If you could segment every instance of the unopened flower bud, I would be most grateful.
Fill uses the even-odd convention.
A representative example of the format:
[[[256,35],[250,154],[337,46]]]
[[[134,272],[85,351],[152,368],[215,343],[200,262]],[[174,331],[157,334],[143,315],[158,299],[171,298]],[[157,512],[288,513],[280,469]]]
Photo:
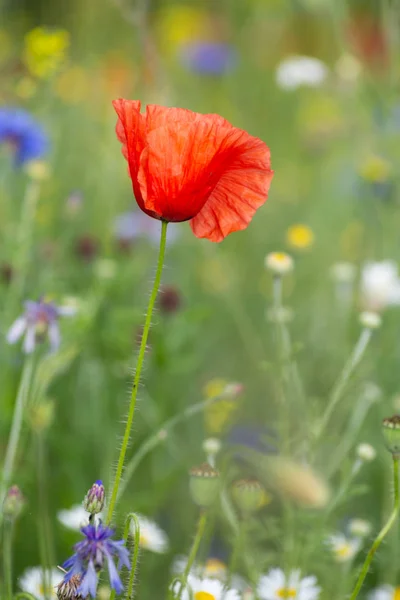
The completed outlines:
[[[373,312],[366,311],[361,313],[359,318],[360,320],[361,325],[365,328],[370,329],[376,329],[380,327],[382,319],[381,319],[380,315],[374,312]]]
[[[203,449],[207,456],[212,456],[212,457],[216,456],[219,452],[221,448],[221,442],[218,438],[212,437],[211,437],[204,440],[202,445]]]
[[[388,418],[383,419],[383,433],[386,445],[388,449],[392,454],[400,456],[400,415],[395,415]]]
[[[65,579],[56,587],[56,592],[58,600],[84,600],[85,597],[77,593],[79,588],[82,580],[81,575],[77,574],[72,576],[67,582]]]
[[[193,501],[199,506],[203,508],[208,508],[214,503],[218,495],[220,479],[219,472],[207,463],[204,463],[198,467],[195,467],[190,470],[190,478],[189,483],[190,491]]]
[[[26,502],[24,497],[22,493],[17,485],[13,485],[8,491],[5,497],[3,504],[3,513],[4,517],[12,520],[17,518],[22,512]]]
[[[282,276],[288,273],[293,270],[294,264],[293,260],[291,256],[283,252],[272,252],[267,255],[265,259],[265,267],[276,275]]]
[[[270,497],[257,479],[243,479],[235,482],[232,487],[232,495],[238,508],[243,515],[248,516],[270,503]]]
[[[370,462],[375,459],[376,455],[376,451],[374,447],[367,443],[362,443],[360,444],[359,444],[356,450],[356,455],[357,453],[358,458],[365,462]]]
[[[105,500],[105,492],[103,484],[101,480],[97,480],[92,486],[87,493],[83,502],[83,506],[86,511],[91,514],[96,514],[100,513],[103,509]]]

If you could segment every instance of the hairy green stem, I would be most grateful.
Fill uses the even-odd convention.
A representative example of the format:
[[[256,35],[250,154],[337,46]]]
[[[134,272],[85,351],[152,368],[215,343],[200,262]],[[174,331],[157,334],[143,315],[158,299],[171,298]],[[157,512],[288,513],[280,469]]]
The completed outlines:
[[[394,507],[386,523],[374,541],[368,553],[353,591],[349,599],[350,600],[356,600],[361,589],[364,581],[369,569],[374,556],[380,545],[396,521],[397,520],[400,508],[399,479],[399,455],[393,455],[393,471],[394,493]]]
[[[148,336],[151,324],[152,315],[157,297],[160,284],[165,255],[167,228],[167,222],[162,221],[161,235],[158,260],[155,278],[149,301],[136,367],[131,396],[123,439],[118,461],[117,468],[108,509],[106,521],[108,525],[112,520],[122,476],[123,474],[125,458],[129,443],[131,431],[135,410],[138,388],[145,355]]]
[[[126,518],[123,539],[127,542],[129,535],[132,522],[134,522],[135,526],[135,531],[134,535],[132,563],[131,565],[130,574],[128,585],[125,597],[125,600],[133,600],[133,588],[135,580],[138,559],[140,546],[140,527],[138,518],[135,513],[129,513]],[[113,589],[110,595],[110,600],[115,600],[116,595],[116,591]]]
[[[4,523],[3,544],[3,575],[5,587],[5,591],[7,600],[12,600],[12,548],[13,526],[13,521],[7,521]]]
[[[168,420],[153,434],[148,437],[141,445],[126,466],[124,474],[124,478],[121,482],[117,499],[121,497],[125,491],[130,480],[141,462],[153,449],[166,440],[170,431],[176,427],[179,423],[183,422],[192,416],[200,412],[210,405],[224,398],[224,394],[201,401],[187,408],[181,413]]]
[[[19,442],[23,420],[24,412],[29,386],[31,380],[33,368],[33,357],[27,357],[24,364],[16,399],[9,438],[6,451],[3,468],[0,490],[0,506],[2,506],[13,474],[15,460]],[[0,510],[0,521],[1,523],[2,515]]]
[[[364,354],[372,335],[372,330],[369,328],[364,328],[361,333],[352,353],[331,393],[329,402],[320,422],[316,433],[315,440],[316,442],[318,440],[326,428],[333,413],[338,403],[341,399],[344,391],[351,376],[361,360]]]
[[[196,532],[189,555],[187,563],[182,577],[181,584],[177,597],[177,600],[180,600],[183,592],[187,585],[187,582],[190,571],[195,561],[201,541],[203,537],[205,531],[207,520],[207,512],[202,509],[198,522]]]

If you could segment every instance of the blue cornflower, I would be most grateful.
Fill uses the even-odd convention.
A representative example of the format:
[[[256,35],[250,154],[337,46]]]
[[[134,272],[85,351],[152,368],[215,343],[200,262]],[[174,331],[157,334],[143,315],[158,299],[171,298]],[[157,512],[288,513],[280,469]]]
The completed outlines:
[[[0,110],[0,143],[9,142],[15,149],[15,153],[14,158],[16,166],[21,166],[28,162],[41,159],[49,151],[49,140],[47,135],[41,125],[33,118],[31,114],[20,108],[2,107]]]
[[[70,558],[66,560],[62,566],[68,570],[63,582],[67,582],[74,576],[79,575],[82,579],[77,592],[84,598],[90,594],[94,598],[96,594],[98,579],[98,573],[104,568],[105,562],[107,564],[110,582],[111,587],[119,594],[123,591],[123,586],[116,567],[114,563],[114,556],[119,559],[119,567],[124,565],[130,570],[129,554],[124,540],[115,541],[111,539],[115,532],[100,522],[93,522],[80,529],[85,539],[74,546],[75,553]]]
[[[264,454],[274,454],[279,453],[276,446],[277,440],[277,436],[276,432],[269,428],[260,425],[252,424],[244,424],[242,425],[235,425],[229,432],[227,438],[227,443],[231,446],[238,447],[243,446],[255,450]]]
[[[10,328],[7,334],[7,343],[14,344],[24,335],[23,351],[27,354],[32,353],[36,346],[37,342],[42,340],[44,336],[48,337],[51,351],[55,351],[59,348],[61,341],[60,332],[58,322],[59,316],[73,316],[77,310],[71,306],[58,306],[51,302],[47,302],[42,298],[38,301],[28,301],[24,302],[25,310],[24,314],[16,319]]]
[[[219,42],[204,42],[200,41],[187,44],[182,48],[181,59],[184,65],[192,71],[204,75],[210,75],[215,76],[222,75],[227,72],[232,70],[235,66],[237,62],[237,54],[234,48],[227,43]]]

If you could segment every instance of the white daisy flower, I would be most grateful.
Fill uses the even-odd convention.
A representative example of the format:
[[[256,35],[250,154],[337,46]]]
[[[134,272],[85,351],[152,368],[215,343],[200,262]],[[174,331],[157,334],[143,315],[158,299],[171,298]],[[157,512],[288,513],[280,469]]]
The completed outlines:
[[[351,561],[356,555],[360,549],[361,545],[360,539],[355,537],[350,538],[341,533],[337,533],[328,537],[328,543],[335,558],[336,562],[343,563]]]
[[[142,515],[137,514],[140,528],[140,545],[141,547],[156,553],[163,553],[167,552],[169,546],[169,542],[167,534],[153,521]],[[131,534],[134,535],[135,531],[135,525],[132,521],[131,528]]]
[[[287,575],[285,575],[284,571],[278,568],[270,569],[268,574],[260,578],[258,586],[258,594],[262,600],[279,600],[283,598],[287,598],[301,600],[318,600],[321,589],[317,584],[317,580],[315,576],[308,576],[302,579],[300,570],[294,570]]]
[[[323,62],[316,58],[305,56],[295,55],[283,60],[278,66],[276,72],[276,82],[279,87],[286,90],[294,90],[302,86],[313,87],[318,87],[325,81],[328,75],[328,68]]]
[[[213,578],[207,578],[203,579],[193,576],[188,576],[188,587],[183,591],[182,600],[208,600],[240,600],[239,592],[233,589],[226,589],[223,583],[217,579]],[[178,581],[177,588],[179,585]]]
[[[190,570],[190,575],[198,578],[213,579],[217,579],[222,582],[226,582],[229,574],[227,565],[217,557],[210,557],[203,563],[194,562]],[[178,556],[173,560],[172,572],[176,574],[182,574],[185,570],[187,564],[188,558],[187,556]],[[236,574],[231,575],[231,584],[234,589],[241,591],[246,591],[249,586],[248,582],[243,578]]]
[[[400,587],[395,588],[390,585],[383,585],[376,588],[370,592],[368,596],[367,595],[368,600],[400,600]]]
[[[378,262],[370,262],[365,264],[361,273],[360,291],[362,304],[365,309],[371,311],[380,311],[391,305],[400,305],[400,279],[398,273],[398,267],[395,261],[391,260],[385,260]]]
[[[348,528],[350,535],[358,537],[365,537],[369,535],[371,531],[372,527],[370,522],[362,519],[354,518],[349,521]]]
[[[364,462],[369,462],[373,461],[376,457],[376,452],[375,448],[371,445],[367,443],[362,443],[357,446],[356,450],[356,454],[359,459]]]
[[[53,599],[57,598],[55,587],[60,583],[64,576],[62,572],[55,568],[47,571],[45,571],[40,567],[32,567],[25,570],[17,582],[22,591],[32,594],[38,600],[45,600],[49,597]],[[43,579],[45,580],[48,589],[45,589]]]
[[[89,523],[89,514],[85,510],[82,505],[75,504],[69,509],[63,509],[57,512],[57,517],[60,523],[66,527],[73,530],[79,531],[81,528]],[[97,517],[102,518],[101,512]]]

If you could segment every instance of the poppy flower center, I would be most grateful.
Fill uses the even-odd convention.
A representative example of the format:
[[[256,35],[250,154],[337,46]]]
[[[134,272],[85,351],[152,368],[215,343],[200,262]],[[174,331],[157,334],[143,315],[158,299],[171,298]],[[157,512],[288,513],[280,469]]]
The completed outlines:
[[[297,592],[295,589],[291,588],[282,588],[277,591],[277,597],[287,599],[292,598],[296,598],[297,596]]]
[[[215,596],[214,595],[204,591],[199,591],[194,594],[194,600],[216,600]]]

